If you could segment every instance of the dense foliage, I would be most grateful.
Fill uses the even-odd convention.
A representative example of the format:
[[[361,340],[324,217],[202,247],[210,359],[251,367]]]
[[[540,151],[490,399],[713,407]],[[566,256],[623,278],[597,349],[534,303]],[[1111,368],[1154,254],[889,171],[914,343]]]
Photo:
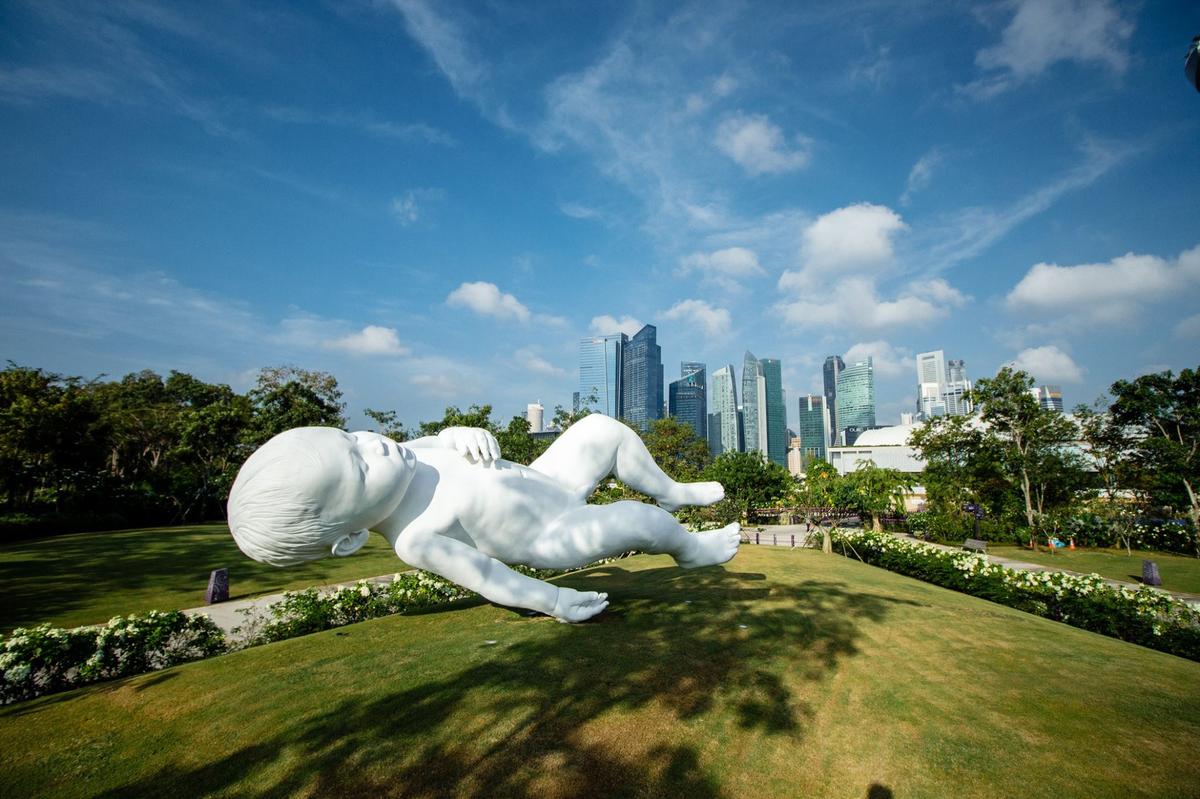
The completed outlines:
[[[857,557],[870,564],[1065,623],[1191,659],[1200,661],[1200,611],[1164,592],[1148,587],[1110,586],[1097,574],[1082,576],[1068,573],[1020,571],[989,563],[986,555],[954,551],[873,531],[841,530],[834,532],[834,542],[846,556]]]

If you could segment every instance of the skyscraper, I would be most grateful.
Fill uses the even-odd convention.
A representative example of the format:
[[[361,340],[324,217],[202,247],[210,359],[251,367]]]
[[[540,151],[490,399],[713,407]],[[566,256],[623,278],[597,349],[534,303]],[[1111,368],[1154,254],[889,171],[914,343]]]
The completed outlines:
[[[544,417],[544,408],[540,401],[527,405],[527,420],[530,426],[530,432],[537,433],[543,431]]]
[[[759,366],[765,389],[764,396],[765,403],[760,406],[759,422],[760,428],[765,434],[766,444],[765,451],[769,460],[782,466],[787,467],[787,447],[788,443],[785,399],[782,383],[781,364],[778,359],[770,358],[759,359]]]
[[[823,374],[825,405],[829,413],[830,427],[829,425],[830,444],[836,444],[840,421],[838,417],[837,392],[837,386],[841,371],[845,368],[842,358],[836,355],[831,355],[826,358],[823,369]]]
[[[969,415],[973,410],[973,404],[970,400],[968,394],[972,388],[972,383],[967,379],[965,363],[962,359],[952,359],[947,362],[947,382],[943,396],[947,415]]]
[[[923,419],[927,419],[947,414],[943,398],[946,378],[944,351],[940,350],[917,354],[916,367],[918,379],[917,396],[917,410]]]
[[[765,382],[761,373],[760,363],[751,352],[746,351],[743,365],[742,394],[743,431],[745,451],[767,453],[765,417],[760,423],[760,416],[766,416],[760,412],[765,410]]]
[[[661,361],[661,348],[656,341],[656,328],[652,325],[646,325],[625,344],[622,366],[621,406],[621,417],[643,431],[647,429],[650,421],[661,418],[663,411],[663,369]]]
[[[738,419],[737,397],[733,365],[728,365],[715,371],[711,376],[710,393],[711,399],[708,420],[708,436],[710,451],[714,456],[729,451],[740,451],[739,442],[741,437]]]
[[[873,358],[869,356],[863,360],[855,362],[844,368],[838,377],[837,390],[837,414],[839,433],[849,428],[870,428],[876,425],[873,362]]]
[[[623,410],[622,403],[623,356],[628,338],[624,333],[580,339],[578,360],[580,364],[578,402],[580,408],[587,407],[614,418],[621,418]]]
[[[823,396],[817,395],[807,395],[799,399],[799,413],[797,425],[800,441],[800,446],[806,463],[816,458],[827,459],[826,449],[829,439],[829,420]]]
[[[697,435],[707,440],[708,436],[708,418],[706,398],[705,364],[700,363],[686,362],[681,365],[682,378],[669,384],[668,396],[669,416],[692,426]]]
[[[1041,408],[1047,410],[1062,412],[1064,407],[1061,386],[1057,385],[1042,385],[1033,390]]]

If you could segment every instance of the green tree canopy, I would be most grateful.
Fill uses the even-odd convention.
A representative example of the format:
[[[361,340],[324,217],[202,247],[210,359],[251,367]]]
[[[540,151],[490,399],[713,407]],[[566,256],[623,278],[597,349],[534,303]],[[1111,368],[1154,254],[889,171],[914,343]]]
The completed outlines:
[[[717,456],[705,470],[703,475],[704,479],[720,482],[724,487],[727,501],[737,508],[742,517],[747,517],[752,508],[768,506],[786,496],[793,485],[792,477],[785,468],[775,463],[764,461],[758,452],[726,452]]]
[[[1170,371],[1142,376],[1132,381],[1119,380],[1110,387],[1115,400],[1110,409],[1114,422],[1127,428],[1133,441],[1132,457],[1139,468],[1131,477],[1131,482],[1148,493],[1155,504],[1188,511],[1197,537],[1197,554],[1200,555],[1200,457],[1200,369],[1183,369],[1177,377]]]

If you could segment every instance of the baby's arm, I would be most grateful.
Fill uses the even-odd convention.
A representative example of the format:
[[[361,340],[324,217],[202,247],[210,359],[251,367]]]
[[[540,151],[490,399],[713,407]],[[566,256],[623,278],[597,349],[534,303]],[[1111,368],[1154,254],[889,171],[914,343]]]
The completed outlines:
[[[432,572],[470,590],[499,605],[526,608],[550,615],[563,622],[579,622],[598,614],[608,605],[606,593],[582,592],[554,585],[517,573],[501,562],[460,541],[411,524],[396,540],[396,553],[407,563]]]
[[[403,446],[409,448],[436,448],[456,450],[464,457],[473,462],[492,462],[502,457],[499,445],[492,433],[480,428],[456,427],[447,427],[434,436],[428,436],[404,442]]]

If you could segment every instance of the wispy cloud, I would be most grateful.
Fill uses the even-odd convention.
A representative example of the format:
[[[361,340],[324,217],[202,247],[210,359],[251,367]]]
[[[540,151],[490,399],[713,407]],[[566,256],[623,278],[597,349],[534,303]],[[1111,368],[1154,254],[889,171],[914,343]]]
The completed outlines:
[[[335,111],[320,113],[289,106],[269,106],[263,109],[263,114],[271,119],[282,122],[301,125],[319,125],[349,129],[380,139],[393,141],[420,142],[450,147],[457,146],[457,141],[451,134],[423,122],[403,123],[379,119],[368,113],[354,113]]]
[[[706,301],[695,299],[686,299],[680,301],[668,309],[660,313],[661,318],[679,323],[685,326],[692,325],[699,328],[708,337],[718,337],[726,335],[731,329],[732,321],[730,312],[726,309],[712,306]]]
[[[1128,44],[1134,29],[1133,24],[1111,0],[1017,0],[1015,14],[1003,32],[999,42],[978,52],[975,61],[984,74],[975,80],[957,87],[959,92],[978,100],[989,100],[1034,79],[1058,62],[1069,61],[1087,65],[1101,64],[1118,74],[1125,72],[1129,62]]]
[[[1082,142],[1083,162],[1058,177],[1026,194],[1007,206],[999,208],[971,207],[949,214],[940,222],[933,223],[914,234],[913,250],[918,253],[923,267],[931,271],[944,270],[979,255],[1022,223],[1046,211],[1065,195],[1090,186],[1114,168],[1137,153],[1140,148],[1136,146],[1106,143],[1089,137]]]
[[[810,159],[810,140],[798,135],[789,142],[781,129],[770,121],[765,114],[749,115],[738,113],[723,120],[716,130],[715,143],[718,148],[741,166],[749,175],[775,174],[797,170],[807,165]]]
[[[943,156],[939,148],[934,148],[920,157],[910,170],[906,183],[906,188],[900,199],[900,203],[905,206],[909,205],[914,194],[927,188],[931,182],[935,171],[943,160]]]

